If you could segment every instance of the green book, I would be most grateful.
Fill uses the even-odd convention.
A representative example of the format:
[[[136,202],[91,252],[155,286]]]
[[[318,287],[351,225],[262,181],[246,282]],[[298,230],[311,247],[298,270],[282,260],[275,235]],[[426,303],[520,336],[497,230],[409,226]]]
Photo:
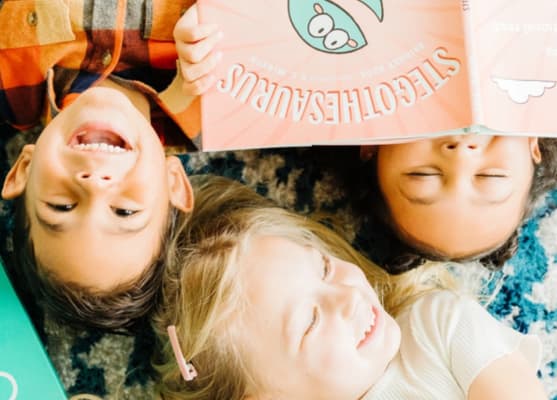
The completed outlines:
[[[50,361],[30,320],[9,281],[0,258],[0,400],[34,400],[39,399],[60,400],[67,398],[57,375]]]

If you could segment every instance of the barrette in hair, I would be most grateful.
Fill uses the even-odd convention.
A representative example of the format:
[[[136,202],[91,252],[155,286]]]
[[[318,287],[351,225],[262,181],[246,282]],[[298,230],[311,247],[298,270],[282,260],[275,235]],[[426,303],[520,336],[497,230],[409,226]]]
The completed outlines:
[[[178,337],[176,331],[176,327],[173,325],[169,325],[167,330],[172,348],[182,376],[185,381],[191,381],[197,376],[197,372],[195,368],[191,362],[187,362],[183,354],[179,344]]]

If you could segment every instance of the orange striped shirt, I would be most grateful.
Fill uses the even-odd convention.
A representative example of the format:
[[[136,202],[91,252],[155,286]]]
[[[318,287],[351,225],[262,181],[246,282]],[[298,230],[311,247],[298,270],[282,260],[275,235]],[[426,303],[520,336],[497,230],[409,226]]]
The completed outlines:
[[[164,145],[195,149],[201,132],[199,99],[178,101],[169,102],[163,93],[176,76],[176,50],[173,38],[174,25],[186,9],[193,4],[193,0],[0,0],[0,121],[22,130],[47,122],[79,93],[109,77],[150,97],[154,106],[152,122]]]

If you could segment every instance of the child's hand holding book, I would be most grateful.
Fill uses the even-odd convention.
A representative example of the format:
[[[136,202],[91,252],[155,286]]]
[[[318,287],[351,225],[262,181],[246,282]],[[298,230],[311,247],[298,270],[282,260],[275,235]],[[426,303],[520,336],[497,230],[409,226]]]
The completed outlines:
[[[218,63],[222,57],[222,53],[215,50],[216,45],[221,39],[223,35],[217,24],[200,24],[198,21],[197,6],[193,5],[184,14],[177,23],[174,30],[174,35],[178,56],[178,67],[183,79],[182,92],[188,96],[195,96],[200,95],[207,91],[214,82],[216,78],[213,72]]]

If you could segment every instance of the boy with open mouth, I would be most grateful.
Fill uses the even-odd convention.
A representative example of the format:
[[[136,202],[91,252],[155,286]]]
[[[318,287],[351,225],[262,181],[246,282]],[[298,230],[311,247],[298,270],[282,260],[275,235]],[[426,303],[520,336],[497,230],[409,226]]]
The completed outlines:
[[[134,0],[111,2],[86,2],[2,2],[0,9],[0,122],[21,130],[41,124],[45,127],[36,142],[25,146],[4,180],[2,198],[15,200],[14,261],[12,270],[17,286],[33,295],[56,317],[70,323],[116,330],[131,328],[154,307],[166,254],[165,243],[177,218],[185,218],[193,206],[193,197],[188,178],[179,159],[165,154],[171,146],[191,150],[200,131],[197,102],[183,93],[188,84],[176,70],[178,55],[175,38],[181,31],[176,25],[184,11],[192,5],[190,0],[153,2]]]

